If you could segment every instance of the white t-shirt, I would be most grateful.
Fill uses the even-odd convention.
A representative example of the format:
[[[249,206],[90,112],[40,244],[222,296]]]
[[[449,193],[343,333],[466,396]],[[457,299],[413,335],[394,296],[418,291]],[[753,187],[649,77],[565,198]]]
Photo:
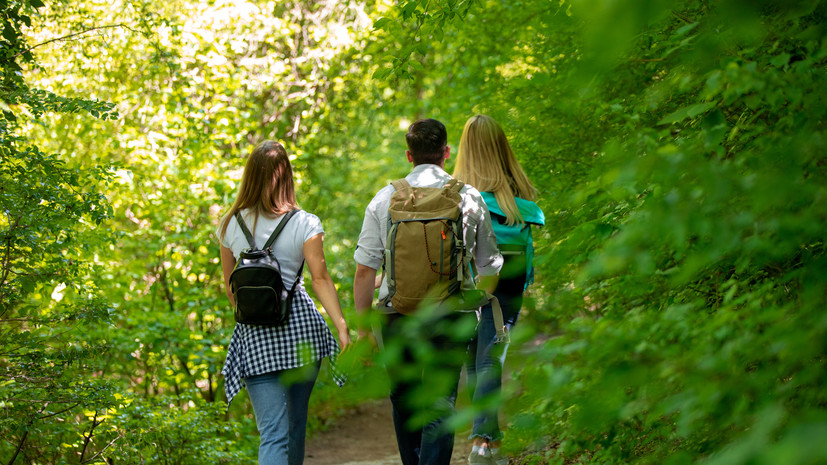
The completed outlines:
[[[317,216],[302,210],[296,213],[289,221],[277,238],[272,247],[273,252],[279,263],[284,284],[288,289],[292,287],[304,257],[303,252],[303,245],[307,240],[316,235],[324,232],[321,222]],[[256,222],[255,216],[248,208],[241,212],[245,223],[253,235],[255,244],[259,249],[263,247],[270,235],[281,221],[284,215],[273,217],[260,216]],[[225,235],[222,239],[220,232],[220,225],[216,233],[222,246],[230,249],[237,260],[240,256],[240,252],[250,247],[235,217],[231,217]],[[301,282],[297,288],[304,287]]]

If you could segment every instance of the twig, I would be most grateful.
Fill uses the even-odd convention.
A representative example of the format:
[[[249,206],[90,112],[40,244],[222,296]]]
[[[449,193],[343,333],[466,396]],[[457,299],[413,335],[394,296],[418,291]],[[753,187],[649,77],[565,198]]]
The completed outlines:
[[[419,21],[417,21],[417,27],[414,33],[414,38],[415,38],[419,35],[421,27],[423,26],[425,21],[424,19],[424,15],[423,16],[419,18],[418,17]],[[428,0],[424,8],[424,12],[422,13],[427,14],[430,4],[431,0]]]
[[[98,415],[97,409],[94,416],[92,420],[92,424],[90,430],[88,434],[84,434],[84,442],[83,447],[80,454],[80,463],[85,463],[84,456],[87,448],[90,442],[94,432],[95,428],[104,422],[106,420],[97,421]]]
[[[81,462],[82,463],[90,463],[94,461],[99,457],[110,447],[119,439],[123,436],[119,434],[104,447],[98,452],[86,460]]]
[[[80,402],[75,404],[62,410],[38,417],[38,420],[42,420],[48,418],[62,414],[75,408],[79,406]],[[62,402],[55,402],[58,403],[64,403]]]
[[[673,11],[672,14],[679,19],[689,24],[691,24],[694,22],[685,16]]]
[[[13,455],[8,463],[8,465],[12,465],[15,461],[18,455],[21,450],[26,439],[28,434],[28,430],[26,430],[21,438],[20,442],[19,442],[14,454]]]

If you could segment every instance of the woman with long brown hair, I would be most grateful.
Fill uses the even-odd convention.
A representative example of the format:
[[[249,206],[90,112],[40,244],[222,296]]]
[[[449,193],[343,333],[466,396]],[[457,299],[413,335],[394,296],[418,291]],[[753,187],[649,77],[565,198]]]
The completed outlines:
[[[493,118],[483,115],[475,115],[466,122],[461,138],[453,177],[478,188],[490,212],[498,246],[505,260],[493,293],[499,299],[505,325],[510,330],[516,322],[521,308],[524,290],[533,280],[533,243],[530,225],[544,225],[544,214],[534,202],[537,192],[517,160],[501,127]],[[466,367],[473,404],[477,410],[472,431],[473,446],[469,459],[469,464],[507,465],[509,459],[498,452],[502,436],[498,421],[498,409],[489,407],[492,399],[501,393],[502,371],[508,344],[497,345],[491,304],[482,308],[477,334],[469,348],[471,359]]]
[[[291,164],[283,146],[279,142],[267,141],[255,147],[246,163],[237,198],[219,224],[217,235],[221,244],[221,260],[227,296],[235,309],[236,304],[230,285],[230,278],[241,252],[251,247],[243,228],[248,228],[255,244],[264,244],[282,221],[287,221],[270,248],[278,261],[285,288],[295,287],[287,323],[276,326],[236,323],[223,370],[228,402],[245,386],[251,401],[260,435],[259,463],[263,465],[300,465],[303,461],[309,397],[318,374],[321,359],[328,356],[334,357],[351,343],[348,328],[342,313],[336,289],[326,267],[323,248],[323,228],[318,217],[308,212],[298,210]],[[338,344],[320,313],[302,285],[302,270],[305,262],[310,272],[312,288],[338,331]],[[341,384],[342,378],[333,370],[337,383]]]

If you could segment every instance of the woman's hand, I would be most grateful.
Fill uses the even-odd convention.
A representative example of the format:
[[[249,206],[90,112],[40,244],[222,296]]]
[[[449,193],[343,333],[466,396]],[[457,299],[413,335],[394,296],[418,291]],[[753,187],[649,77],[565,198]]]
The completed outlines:
[[[353,344],[350,336],[349,329],[346,322],[343,317],[337,319],[331,318],[332,321],[338,333],[338,340],[341,351],[345,350]]]
[[[352,342],[348,330],[344,331],[339,331],[339,342],[340,350],[343,352],[349,348],[352,344]]]

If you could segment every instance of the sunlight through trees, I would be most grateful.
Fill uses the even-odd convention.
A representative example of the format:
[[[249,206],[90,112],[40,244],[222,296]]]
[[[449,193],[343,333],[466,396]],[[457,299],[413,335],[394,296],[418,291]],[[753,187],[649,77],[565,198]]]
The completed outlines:
[[[323,219],[327,260],[345,306],[351,302],[353,254],[365,207],[376,190],[406,173],[404,131],[411,120],[431,116],[445,122],[454,154],[465,119],[480,112],[501,122],[518,157],[539,190],[548,225],[536,235],[537,276],[518,325],[504,404],[510,425],[504,446],[517,463],[814,464],[826,461],[825,358],[827,292],[825,147],[827,2],[726,0],[636,1],[375,0],[197,1],[2,0],[0,111],[0,462],[11,464],[103,463],[256,463],[257,436],[246,398],[225,406],[221,368],[234,323],[224,292],[214,228],[233,198],[247,153],[262,139],[280,139],[292,155],[300,204]],[[324,366],[313,399],[311,430],[324,428],[349,405],[385,395],[385,385],[375,368],[355,369],[346,388],[336,388]]]

